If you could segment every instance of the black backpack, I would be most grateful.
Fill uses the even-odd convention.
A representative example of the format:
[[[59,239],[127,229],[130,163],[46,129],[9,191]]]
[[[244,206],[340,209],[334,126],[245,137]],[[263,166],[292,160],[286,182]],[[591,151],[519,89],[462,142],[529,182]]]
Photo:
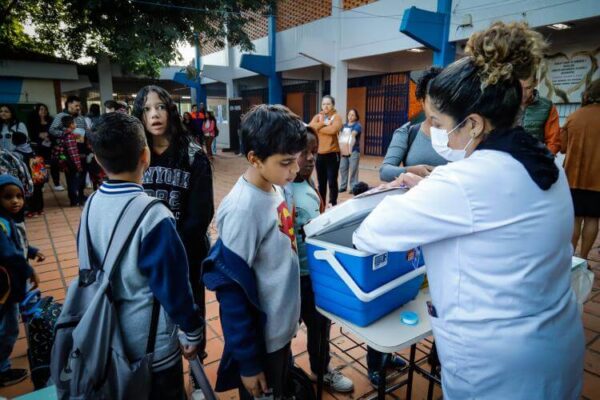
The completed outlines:
[[[294,365],[292,365],[289,372],[289,380],[287,398],[293,398],[296,400],[316,400],[316,395],[314,390],[313,383],[305,372],[300,368]]]

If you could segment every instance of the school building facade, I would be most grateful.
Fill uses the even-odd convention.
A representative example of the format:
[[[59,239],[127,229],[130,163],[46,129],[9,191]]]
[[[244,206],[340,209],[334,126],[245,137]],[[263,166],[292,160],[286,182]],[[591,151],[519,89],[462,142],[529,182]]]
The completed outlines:
[[[415,86],[410,77],[411,72],[420,71],[432,65],[432,50],[399,31],[404,12],[413,6],[424,10],[437,11],[440,2],[449,2],[450,18],[448,41],[456,46],[456,58],[463,57],[465,42],[472,33],[486,28],[494,21],[525,21],[545,35],[551,45],[546,59],[540,70],[540,94],[554,100],[563,119],[578,107],[585,85],[599,77],[600,43],[600,2],[593,0],[511,0],[500,2],[491,0],[278,0],[275,16],[275,45],[269,48],[269,17],[265,15],[251,15],[252,21],[247,28],[255,46],[255,55],[267,55],[275,51],[275,69],[282,83],[282,102],[307,121],[319,110],[320,96],[331,93],[336,99],[336,108],[343,116],[348,108],[357,108],[364,128],[362,151],[368,155],[384,155],[395,129],[421,111],[414,97]],[[227,101],[237,98],[236,107],[241,103],[242,113],[253,105],[268,102],[268,78],[244,68],[243,52],[234,47],[219,48],[208,42],[201,42],[203,88],[209,92],[208,103],[214,110],[218,104],[222,132],[228,132]],[[230,135],[222,133],[218,138],[221,145],[229,147]],[[432,26],[440,22],[431,19]]]

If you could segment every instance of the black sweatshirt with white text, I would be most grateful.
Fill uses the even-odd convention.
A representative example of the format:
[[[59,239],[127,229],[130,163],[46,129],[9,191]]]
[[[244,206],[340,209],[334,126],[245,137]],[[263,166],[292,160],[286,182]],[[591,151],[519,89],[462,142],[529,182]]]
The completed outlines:
[[[184,156],[172,145],[162,154],[152,153],[150,166],[144,174],[143,184],[144,190],[147,194],[165,201],[177,220],[177,229],[185,247],[190,269],[199,269],[203,260],[206,256],[210,246],[207,236],[207,231],[213,217],[214,211],[212,168],[208,157],[200,147],[192,143]]]

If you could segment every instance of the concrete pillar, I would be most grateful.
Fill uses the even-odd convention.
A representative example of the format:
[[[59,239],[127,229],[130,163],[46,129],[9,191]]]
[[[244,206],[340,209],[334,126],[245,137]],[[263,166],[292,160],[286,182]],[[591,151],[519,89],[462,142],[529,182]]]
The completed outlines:
[[[190,88],[190,99],[191,105],[197,105],[197,92],[195,88]]]
[[[102,103],[108,100],[113,100],[113,95],[112,74],[110,61],[107,55],[100,55],[97,60],[98,64],[98,74],[99,78],[100,98]]]
[[[342,25],[341,21],[343,5],[343,0],[332,0],[332,16],[335,22],[335,30],[334,34],[335,40],[335,60],[334,64],[331,68],[331,95],[336,99],[336,109],[344,121],[346,117],[347,99],[348,66],[346,62],[340,60],[340,52],[342,36]]]
[[[334,67],[331,68],[331,95],[335,98],[336,104],[336,108],[340,116],[341,116],[344,121],[346,117],[347,101],[348,66],[346,62],[337,59]]]
[[[229,79],[224,82],[226,86],[226,94],[227,98],[232,98],[237,97],[237,86],[234,82],[233,78],[234,74],[234,71],[236,67],[235,62],[235,48],[228,43],[227,41],[226,46],[226,65],[229,69],[229,75],[230,79]]]

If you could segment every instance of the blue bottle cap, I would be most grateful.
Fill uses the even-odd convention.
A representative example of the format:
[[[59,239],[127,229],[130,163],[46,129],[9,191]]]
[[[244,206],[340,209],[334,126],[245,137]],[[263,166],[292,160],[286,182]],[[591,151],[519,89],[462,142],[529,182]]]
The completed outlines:
[[[400,315],[401,322],[404,324],[412,326],[417,325],[419,322],[419,317],[417,313],[410,311],[403,311]]]

